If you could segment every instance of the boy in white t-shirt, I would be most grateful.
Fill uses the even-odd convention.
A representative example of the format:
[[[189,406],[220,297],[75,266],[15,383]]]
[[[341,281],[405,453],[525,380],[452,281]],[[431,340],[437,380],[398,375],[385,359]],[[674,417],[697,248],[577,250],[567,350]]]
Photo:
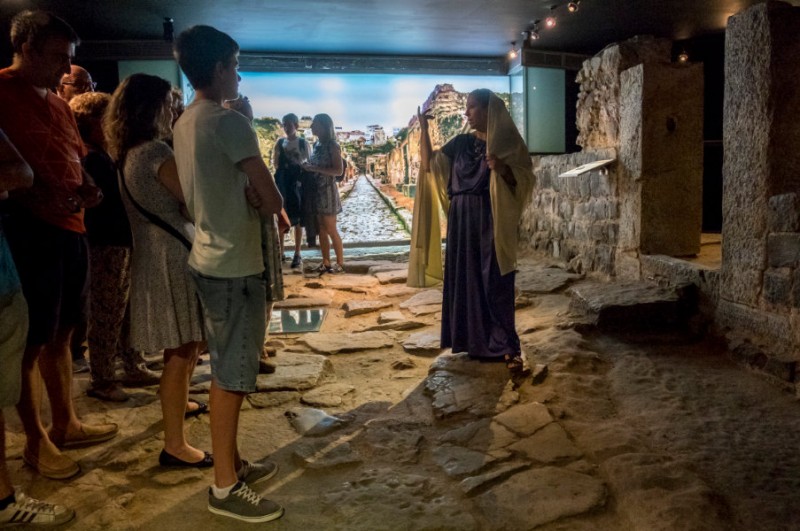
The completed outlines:
[[[260,154],[256,135],[245,116],[222,107],[222,102],[238,96],[238,44],[229,36],[209,26],[195,26],[180,34],[175,44],[175,54],[180,66],[195,90],[195,99],[174,125],[174,148],[180,181],[188,211],[196,223],[195,238],[189,258],[189,265],[203,309],[213,377],[210,391],[211,429],[215,481],[209,492],[208,508],[211,512],[249,522],[264,522],[280,518],[284,512],[281,506],[257,495],[248,485],[274,476],[278,467],[272,463],[256,464],[241,459],[237,445],[238,418],[244,395],[255,390],[259,359],[265,334],[266,287],[261,246],[261,228],[259,216],[273,216],[282,210],[282,200],[274,181]],[[250,185],[260,199],[258,211],[248,203],[244,191]]]

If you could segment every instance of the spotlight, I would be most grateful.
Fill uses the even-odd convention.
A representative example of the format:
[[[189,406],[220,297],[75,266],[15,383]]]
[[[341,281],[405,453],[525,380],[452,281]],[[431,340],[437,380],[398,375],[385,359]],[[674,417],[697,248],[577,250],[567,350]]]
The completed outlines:
[[[690,60],[689,54],[685,51],[687,50],[682,50],[680,54],[677,57],[678,62],[681,63],[686,63]]]
[[[555,16],[554,11],[557,6],[552,6],[550,9],[550,15],[545,19],[544,24],[547,29],[553,28],[557,25],[557,21]]]
[[[163,22],[163,37],[164,41],[169,42],[173,42],[174,38],[174,30],[173,19],[169,17],[164,17]]]
[[[509,59],[513,59],[512,60],[517,58],[518,54],[516,47],[516,42],[512,40],[511,44],[511,48],[508,54]]]
[[[540,20],[535,20],[533,24],[532,29],[528,31],[530,41],[534,41],[539,40],[540,36],[539,29]]]
[[[577,1],[570,2],[567,4],[567,8],[570,13],[574,13],[578,11],[579,9],[580,0],[575,0]]]

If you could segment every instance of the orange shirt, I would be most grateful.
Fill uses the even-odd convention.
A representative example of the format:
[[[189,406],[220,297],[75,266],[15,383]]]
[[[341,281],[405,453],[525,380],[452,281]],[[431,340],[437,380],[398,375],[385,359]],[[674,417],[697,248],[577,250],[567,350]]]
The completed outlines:
[[[61,214],[47,202],[54,202],[53,190],[75,191],[83,182],[81,159],[86,153],[73,114],[67,103],[49,91],[44,99],[37,94],[34,88],[16,72],[7,68],[0,70],[0,126],[34,171],[34,184],[31,189],[12,195],[13,200],[22,205],[34,215],[48,223],[73,232],[85,233],[83,210],[70,214]]]

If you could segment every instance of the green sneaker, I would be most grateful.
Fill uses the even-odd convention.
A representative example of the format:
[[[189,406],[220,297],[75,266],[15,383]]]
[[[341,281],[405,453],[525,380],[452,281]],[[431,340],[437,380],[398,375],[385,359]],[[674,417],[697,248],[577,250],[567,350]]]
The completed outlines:
[[[215,497],[211,488],[209,488],[208,509],[212,513],[251,523],[261,523],[279,519],[284,513],[284,509],[276,503],[262,498],[248,487],[245,483],[239,481],[233,488],[227,497],[221,500]]]
[[[254,484],[271,478],[277,474],[278,470],[278,465],[268,461],[264,463],[253,463],[246,460],[242,460],[243,466],[237,473],[237,478],[248,485],[254,485]]]

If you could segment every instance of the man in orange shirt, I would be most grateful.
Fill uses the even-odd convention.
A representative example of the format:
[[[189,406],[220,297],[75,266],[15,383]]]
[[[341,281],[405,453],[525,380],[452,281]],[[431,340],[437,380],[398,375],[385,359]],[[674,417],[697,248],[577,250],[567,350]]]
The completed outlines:
[[[43,11],[23,11],[11,20],[11,38],[14,54],[12,66],[0,70],[0,101],[4,102],[0,126],[34,171],[36,178],[31,189],[11,192],[4,227],[29,308],[29,328],[23,361],[21,397],[17,407],[27,438],[23,459],[45,477],[64,479],[79,474],[80,466],[59,449],[97,443],[114,437],[119,429],[116,424],[88,425],[78,420],[72,399],[72,370],[69,344],[74,327],[88,314],[88,253],[82,209],[97,205],[103,196],[83,171],[80,161],[85,151],[69,105],[50,91],[69,70],[79,39],[70,26],[58,17]],[[36,372],[36,361],[46,386],[52,410],[52,428],[46,432],[40,416],[40,380]]]

